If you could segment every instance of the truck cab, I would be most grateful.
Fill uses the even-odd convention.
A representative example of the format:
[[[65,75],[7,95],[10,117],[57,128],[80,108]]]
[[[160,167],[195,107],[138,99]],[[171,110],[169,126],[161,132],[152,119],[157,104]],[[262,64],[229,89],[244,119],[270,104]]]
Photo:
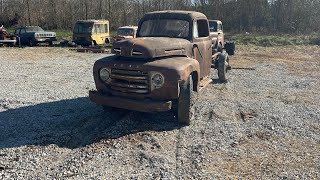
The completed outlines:
[[[136,38],[136,36],[138,28],[137,26],[122,26],[124,27],[119,27],[117,30],[117,35],[112,38],[113,39],[113,43],[117,43],[115,42],[123,40],[125,39]]]
[[[97,90],[89,92],[89,96],[92,101],[104,107],[112,107],[145,112],[160,112],[172,110],[176,113],[178,121],[183,124],[189,125],[193,116],[193,105],[194,93],[211,82],[210,73],[212,62],[212,39],[209,32],[209,23],[206,16],[202,13],[190,11],[158,11],[145,14],[139,23],[137,38],[120,41],[114,44],[112,50],[115,55],[98,60],[93,67],[93,74]],[[226,61],[224,56],[223,61]]]

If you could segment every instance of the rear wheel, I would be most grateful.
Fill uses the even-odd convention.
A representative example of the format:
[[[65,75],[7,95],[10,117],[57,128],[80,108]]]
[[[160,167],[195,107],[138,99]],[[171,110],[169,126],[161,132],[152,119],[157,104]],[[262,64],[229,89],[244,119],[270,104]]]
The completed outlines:
[[[193,111],[192,107],[194,103],[193,81],[193,80],[191,75],[190,75],[187,81],[181,83],[180,86],[180,93],[179,98],[177,104],[177,118],[179,123],[186,125],[190,125],[194,115],[194,111]]]
[[[227,61],[228,57],[226,55],[222,54],[220,54],[219,57],[218,62],[218,66],[217,71],[218,69],[218,75],[220,82],[226,82],[227,80],[226,76],[228,65],[228,59]]]

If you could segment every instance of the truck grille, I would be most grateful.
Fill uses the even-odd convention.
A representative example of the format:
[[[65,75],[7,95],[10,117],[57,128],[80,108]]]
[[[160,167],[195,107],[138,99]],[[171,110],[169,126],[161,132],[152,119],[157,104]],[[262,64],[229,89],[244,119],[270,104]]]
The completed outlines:
[[[37,33],[37,37],[45,38],[50,37],[55,37],[55,35],[51,33]]]
[[[130,93],[145,94],[149,93],[148,75],[149,74],[142,71],[134,70],[132,70],[112,69],[111,77],[112,81],[111,80],[110,88],[114,91],[125,93]]]

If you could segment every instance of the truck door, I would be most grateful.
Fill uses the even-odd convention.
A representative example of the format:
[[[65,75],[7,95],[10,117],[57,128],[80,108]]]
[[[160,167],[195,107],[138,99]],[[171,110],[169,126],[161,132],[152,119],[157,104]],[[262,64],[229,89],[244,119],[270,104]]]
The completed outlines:
[[[211,66],[212,46],[212,41],[210,37],[209,36],[209,27],[207,19],[198,19],[194,21],[193,26],[193,50],[194,58],[198,60],[200,65],[200,78],[203,78],[210,75]]]

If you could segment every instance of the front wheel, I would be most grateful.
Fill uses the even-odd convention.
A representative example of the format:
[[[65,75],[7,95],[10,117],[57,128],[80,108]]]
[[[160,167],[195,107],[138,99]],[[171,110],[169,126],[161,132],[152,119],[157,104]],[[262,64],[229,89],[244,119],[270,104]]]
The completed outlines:
[[[193,81],[193,80],[191,75],[190,75],[187,81],[181,83],[180,86],[180,93],[179,98],[177,104],[177,118],[179,123],[186,125],[190,125],[194,115],[194,111],[193,111],[192,107],[194,103]]]

